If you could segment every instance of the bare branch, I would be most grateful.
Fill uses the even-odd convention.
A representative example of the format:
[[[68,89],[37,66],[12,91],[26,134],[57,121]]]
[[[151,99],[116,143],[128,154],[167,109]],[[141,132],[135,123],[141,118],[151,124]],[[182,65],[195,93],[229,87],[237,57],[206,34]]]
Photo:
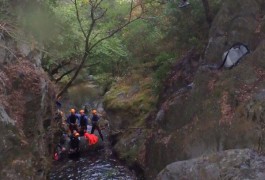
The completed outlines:
[[[132,20],[132,14],[134,9],[140,5],[133,6],[133,0],[131,0],[130,9],[129,17],[128,22],[124,24],[116,29],[112,31],[111,32],[110,34],[102,38],[92,45],[91,46],[88,50],[89,53],[95,46],[96,46],[103,41],[111,37],[133,22],[141,18],[142,16],[142,14],[141,14],[136,18]]]
[[[107,9],[105,9],[103,13],[97,18],[95,18],[95,22],[96,21],[100,19],[105,16],[105,15],[107,11]]]
[[[95,8],[99,8],[98,7],[102,2],[104,0],[100,0],[95,6]]]
[[[69,74],[75,70],[76,70],[77,67],[75,67],[71,69],[62,74],[60,77],[55,79],[55,83],[57,83],[65,76]]]
[[[79,12],[77,4],[77,0],[74,0],[75,9],[76,11],[76,15],[78,22],[78,23],[83,34],[86,39],[86,37],[87,36],[83,28],[81,20],[79,14]]]
[[[130,8],[129,19],[130,22],[132,14],[134,8],[133,7],[133,0],[131,0]]]
[[[88,50],[89,53],[95,46],[96,46],[101,42],[111,37],[117,33],[130,24],[137,20],[141,18],[142,17],[137,17],[137,18],[126,23],[120,27],[113,31],[107,36],[106,36],[99,40],[97,42],[92,45],[91,46]]]
[[[69,65],[71,63],[72,59],[67,59],[69,60],[65,60],[59,63],[56,67],[49,71],[49,74],[52,75],[57,74],[59,70],[60,69],[67,65]]]
[[[60,76],[60,77],[55,79],[55,81],[56,83],[60,81],[63,77],[71,73],[78,68],[78,65],[70,69],[61,75]],[[95,64],[91,64],[81,67],[84,68],[88,68],[96,65],[100,63],[93,63]]]
[[[93,40],[100,34],[102,33],[96,33],[95,36],[90,40]]]
[[[5,49],[11,53],[17,60],[18,58],[13,51],[6,46],[0,44],[0,48],[1,47]]]
[[[82,59],[76,69],[73,75],[69,81],[61,90],[57,95],[57,97],[59,97],[66,92],[76,78],[83,67],[83,66],[89,57],[92,49],[98,45],[98,44],[107,39],[111,37],[120,31],[131,23],[141,18],[142,13],[144,12],[142,10],[139,16],[132,20],[133,14],[133,10],[140,5],[133,6],[133,0],[131,0],[131,4],[130,9],[128,22],[125,23],[111,32],[111,33],[95,42],[94,44],[91,44],[91,35],[95,27],[96,23],[99,19],[103,18],[106,13],[106,9],[99,17],[95,17],[95,13],[99,6],[102,2],[104,0],[96,0],[95,2],[89,1],[91,8],[90,16],[91,20],[91,24],[90,24],[86,35],[83,30],[83,33],[85,37],[85,42],[84,53]],[[92,39],[95,39],[98,35],[97,33]],[[77,21],[81,22],[79,16]],[[77,7],[75,11],[78,11]],[[76,4],[76,0],[75,0],[75,4]]]

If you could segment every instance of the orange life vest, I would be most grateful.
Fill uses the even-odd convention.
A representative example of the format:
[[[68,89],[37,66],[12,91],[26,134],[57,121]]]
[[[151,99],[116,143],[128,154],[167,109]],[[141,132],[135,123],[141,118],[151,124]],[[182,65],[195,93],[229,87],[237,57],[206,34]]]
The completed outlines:
[[[88,141],[89,145],[93,145],[97,143],[98,141],[98,137],[97,136],[93,134],[85,133],[84,135],[85,137]]]

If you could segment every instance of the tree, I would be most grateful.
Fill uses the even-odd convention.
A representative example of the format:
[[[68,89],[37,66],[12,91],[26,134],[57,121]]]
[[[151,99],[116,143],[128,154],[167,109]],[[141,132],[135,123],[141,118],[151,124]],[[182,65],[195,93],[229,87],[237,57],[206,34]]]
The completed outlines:
[[[90,55],[92,54],[92,50],[104,41],[112,37],[119,32],[124,28],[130,24],[138,19],[140,19],[143,12],[139,13],[135,13],[135,10],[142,4],[135,4],[133,0],[130,1],[129,13],[127,17],[126,21],[121,24],[116,26],[116,28],[109,30],[104,33],[96,30],[96,27],[100,26],[100,22],[105,18],[107,18],[106,13],[107,15],[108,8],[104,7],[107,4],[103,4],[103,0],[93,0],[85,1],[81,2],[81,4],[76,1],[78,0],[72,0],[75,8],[76,17],[79,25],[80,30],[84,38],[84,43],[83,54],[81,60],[74,71],[74,73],[70,80],[66,84],[59,92],[56,97],[59,97],[66,92],[68,88],[72,85],[73,81],[76,79],[84,65],[89,59]],[[84,7],[85,4],[89,10],[89,23],[85,22],[81,16],[84,9],[79,7]],[[112,5],[110,1],[110,5]]]
[[[209,25],[210,27],[213,19],[212,18],[212,14],[210,9],[208,0],[202,0],[203,5],[205,13],[206,19]]]

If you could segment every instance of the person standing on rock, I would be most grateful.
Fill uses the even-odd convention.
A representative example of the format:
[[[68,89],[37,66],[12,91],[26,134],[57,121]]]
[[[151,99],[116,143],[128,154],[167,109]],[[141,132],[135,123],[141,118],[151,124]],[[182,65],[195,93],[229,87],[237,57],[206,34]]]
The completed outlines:
[[[95,129],[97,129],[102,140],[103,142],[103,136],[100,129],[99,124],[98,126],[99,116],[97,115],[97,111],[95,110],[92,111],[92,116],[91,120],[92,124],[91,134],[93,134]]]
[[[84,110],[80,110],[79,124],[80,130],[80,136],[83,136],[84,135],[84,131],[88,130],[87,129],[88,121],[88,117],[86,115]]]
[[[69,129],[71,132],[72,134],[73,132],[73,130],[77,130],[77,124],[79,120],[79,118],[77,114],[75,113],[75,109],[71,109],[70,112],[71,113],[67,118],[67,124],[69,125]]]

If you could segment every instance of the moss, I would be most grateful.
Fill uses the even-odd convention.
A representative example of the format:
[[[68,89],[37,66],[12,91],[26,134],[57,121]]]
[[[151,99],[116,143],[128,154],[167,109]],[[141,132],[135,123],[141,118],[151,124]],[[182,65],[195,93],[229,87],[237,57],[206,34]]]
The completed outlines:
[[[127,163],[128,166],[132,167],[136,164],[141,164],[144,159],[142,159],[143,152],[141,151],[143,148],[146,137],[148,131],[144,129],[142,129],[140,134],[139,134],[137,129],[129,129],[125,135],[124,133],[120,140],[114,147],[114,148],[118,153],[119,158],[123,160]]]
[[[118,112],[120,113],[115,113],[119,115],[121,120],[121,124],[133,126],[141,126],[145,124],[145,119],[150,112],[154,109],[157,101],[157,97],[152,94],[152,78],[143,78],[138,73],[129,78],[125,78],[120,80],[116,83],[104,97],[104,104],[107,111]]]
[[[138,147],[136,146],[134,146],[129,149],[128,150],[128,151],[121,153],[121,154],[120,158],[126,161],[129,166],[130,166],[137,160],[138,152],[139,154]]]

